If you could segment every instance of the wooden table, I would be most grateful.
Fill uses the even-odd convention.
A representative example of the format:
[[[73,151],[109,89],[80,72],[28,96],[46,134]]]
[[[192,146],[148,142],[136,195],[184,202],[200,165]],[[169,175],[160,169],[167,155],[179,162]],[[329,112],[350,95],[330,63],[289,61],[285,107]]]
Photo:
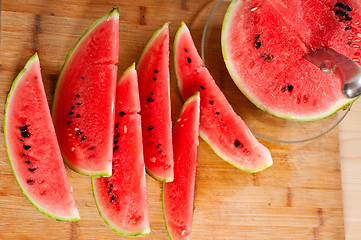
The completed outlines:
[[[321,240],[340,240],[345,238],[344,227],[340,159],[341,154],[346,232],[347,239],[360,239],[361,209],[359,202],[361,198],[361,179],[359,173],[361,169],[361,158],[359,148],[361,140],[360,134],[361,104],[357,102],[340,128],[340,141],[337,129],[316,140],[301,144],[285,144],[272,142],[261,139],[259,140],[270,149],[274,159],[274,166],[257,174],[247,174],[231,166],[216,156],[204,141],[200,139],[198,166],[196,203],[192,239],[245,240],[280,240],[284,239],[301,240],[310,239]],[[110,10],[114,3],[120,7],[120,51],[119,74],[138,58],[143,48],[154,31],[166,22],[171,21],[170,33],[172,42],[181,20],[185,21],[191,29],[196,45],[200,50],[201,36],[205,21],[215,1],[209,0],[189,1],[185,0],[169,1],[153,1],[149,0],[131,1],[81,0],[77,1],[63,0],[56,1],[36,0],[2,0],[1,6],[0,81],[0,110],[2,119],[5,100],[13,80],[29,58],[36,50],[39,54],[46,92],[50,103],[61,66],[68,52],[85,30],[98,18]],[[74,223],[57,222],[39,213],[25,198],[17,186],[8,162],[4,146],[3,130],[0,137],[0,239],[127,239],[114,233],[106,226],[97,212],[91,192],[90,179],[66,169],[82,219]],[[139,239],[168,239],[162,216],[161,205],[160,184],[151,178],[147,177],[150,210],[151,234]],[[225,77],[224,70],[215,65],[211,71],[219,85],[236,110],[246,106],[252,108],[242,96],[229,77]],[[171,82],[172,120],[176,119],[182,105],[182,101],[178,92],[172,64],[171,65]]]

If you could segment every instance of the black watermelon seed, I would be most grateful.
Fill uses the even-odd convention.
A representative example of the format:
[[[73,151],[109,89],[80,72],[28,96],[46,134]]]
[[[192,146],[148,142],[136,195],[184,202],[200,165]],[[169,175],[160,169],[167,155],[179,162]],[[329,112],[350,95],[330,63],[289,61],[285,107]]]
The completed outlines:
[[[345,20],[347,21],[351,21],[352,19],[353,18],[349,16],[345,16]]]
[[[186,52],[188,52],[188,49],[186,48],[183,50]]]
[[[218,112],[214,112],[218,115],[220,115],[220,113]]]
[[[93,146],[92,146],[88,149],[93,150],[96,148]]]
[[[82,133],[79,129],[77,132],[76,130],[76,135],[81,135]]]
[[[158,79],[155,77],[154,76],[152,80],[155,81]]]
[[[75,104],[80,105],[83,103],[79,102]]]
[[[151,91],[151,95],[154,95],[153,91],[152,93]]]
[[[110,200],[110,203],[113,203],[116,198],[116,197],[117,196],[113,195]]]
[[[119,147],[118,145],[114,147],[113,150],[114,151],[120,148]]]
[[[71,124],[72,122],[73,121],[68,121],[68,124]]]
[[[28,156],[26,154],[22,153],[22,156]]]
[[[150,98],[148,98],[147,101],[150,102],[154,102],[154,99]]]
[[[271,54],[269,55],[265,58],[266,63],[267,62],[269,62],[273,59],[273,55]]]
[[[116,140],[112,143],[115,144],[116,144],[120,141]]]
[[[234,144],[236,148],[243,147],[244,146],[237,138],[234,142]]]
[[[115,125],[115,129],[118,129],[119,125],[119,123],[116,123]]]
[[[30,179],[31,180],[27,180],[28,185],[29,184],[32,184],[34,181]]]
[[[283,92],[285,92],[286,88],[286,86],[283,86],[281,90]]]
[[[294,85],[288,84],[287,86],[287,90],[290,92],[292,92],[294,87],[292,86]]]
[[[340,10],[336,10],[335,13],[337,15],[339,15],[343,12]]]
[[[160,150],[159,153],[160,155],[162,152],[162,150]]]
[[[110,184],[109,183],[109,181],[106,181],[106,185]]]
[[[155,128],[153,126],[149,126],[148,129],[149,130],[153,130]]]
[[[22,131],[26,131],[27,130],[27,126],[22,126],[18,128],[20,129],[18,130]]]
[[[81,79],[85,79],[84,75],[83,77],[82,75]]]
[[[74,109],[74,106],[71,106],[71,109]]]
[[[118,138],[119,138],[120,134],[121,133],[117,133],[114,138],[114,140]]]
[[[83,141],[87,139],[87,137],[86,136],[82,136],[81,139],[81,141]]]
[[[28,160],[25,161],[26,164],[30,164],[31,162]]]
[[[204,86],[200,85],[201,90],[202,89],[206,89]]]
[[[347,42],[348,45],[351,45],[352,43],[352,41]]]
[[[191,58],[188,57],[187,59],[188,63],[191,63]]]
[[[209,100],[209,102],[212,106],[214,103],[214,101],[213,100]]]
[[[76,97],[79,98],[81,96],[78,94],[76,94]]]
[[[23,145],[23,149],[28,150],[32,147],[28,145]]]
[[[160,72],[158,70],[154,70],[155,74],[156,73]]]
[[[256,41],[260,36],[260,34],[259,34],[255,37]]]
[[[346,12],[342,11],[340,11],[339,15],[342,16],[348,16],[348,14]]]
[[[29,132],[25,131],[23,131],[22,133],[21,131],[21,136],[25,138],[30,137],[31,134]]]
[[[113,185],[110,185],[110,188],[108,192],[108,195],[112,195],[112,191]]]
[[[80,114],[78,114],[74,117],[79,118],[80,118]]]
[[[122,117],[126,115],[127,114],[123,111],[122,111],[117,115],[121,117]]]
[[[73,112],[68,112],[68,115],[73,115]]]
[[[37,170],[37,168],[29,168],[28,170],[31,172],[33,172]]]
[[[339,3],[336,3],[334,7],[336,7],[337,9],[337,7],[341,8],[345,8],[346,6],[346,4],[342,2],[337,2]]]
[[[19,140],[22,142],[24,142],[24,140],[22,139]]]
[[[344,29],[347,30],[349,30],[353,27],[349,26],[348,26]]]
[[[265,53],[263,53],[260,58],[263,58],[265,55]]]
[[[345,8],[346,11],[352,11],[352,7],[348,5],[346,5]]]
[[[161,146],[161,144],[159,144],[158,143],[157,148],[160,148]]]
[[[257,40],[254,42],[256,48],[259,49],[261,46],[261,42]]]

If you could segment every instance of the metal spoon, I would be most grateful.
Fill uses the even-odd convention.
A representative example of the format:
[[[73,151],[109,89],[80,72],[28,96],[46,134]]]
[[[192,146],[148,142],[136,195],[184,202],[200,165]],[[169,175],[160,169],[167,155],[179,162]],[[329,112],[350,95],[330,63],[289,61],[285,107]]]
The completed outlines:
[[[347,57],[339,53],[332,49],[327,47],[324,47],[316,51],[305,56],[304,58],[317,66],[323,71],[327,73],[333,73],[341,80],[343,84],[342,89],[343,94],[348,98],[354,98],[361,95],[361,67],[356,63]]]

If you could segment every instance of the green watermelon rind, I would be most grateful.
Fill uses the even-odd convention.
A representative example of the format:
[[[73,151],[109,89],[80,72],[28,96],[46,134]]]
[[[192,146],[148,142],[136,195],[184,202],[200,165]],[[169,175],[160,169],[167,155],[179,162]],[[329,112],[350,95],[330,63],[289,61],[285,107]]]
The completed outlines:
[[[169,27],[170,22],[166,22],[162,27],[155,31],[145,47],[136,65],[136,69],[142,61],[144,56],[148,50],[148,49],[153,43],[154,39],[156,39],[159,34],[165,29]],[[164,178],[150,171],[146,168],[146,173],[154,179],[161,182],[172,182],[173,180],[173,178]]]
[[[68,61],[71,57],[73,53],[77,48],[77,47],[86,36],[91,33],[94,28],[99,24],[114,16],[119,16],[119,11],[118,7],[114,5],[112,10],[108,13],[94,22],[83,34],[78,40],[69,52],[65,60],[59,75],[58,79],[61,79],[62,74],[64,70],[67,66]],[[92,172],[94,171],[86,171],[82,169],[80,169],[72,165],[63,154],[63,158],[68,167],[74,171],[80,174],[93,177],[104,177],[111,176],[111,172],[107,171],[101,171],[103,172],[98,171]],[[54,107],[56,102],[59,98],[57,95],[58,90],[57,92],[58,86],[59,86],[61,81],[57,81],[56,87],[55,88],[53,101],[51,111],[52,109],[52,115],[54,115],[55,108]]]
[[[232,18],[233,11],[234,7],[238,2],[244,0],[233,0],[230,4],[226,12],[223,22],[222,26],[221,41],[222,52],[224,61],[227,69],[231,77],[236,85],[243,94],[256,106],[260,109],[273,115],[277,117],[290,120],[301,121],[314,121],[323,119],[332,115],[342,109],[345,109],[357,99],[360,97],[349,99],[341,100],[333,104],[337,107],[330,108],[330,110],[321,115],[317,114],[316,117],[312,116],[297,116],[297,117],[280,113],[269,108],[266,108],[259,103],[255,99],[251,94],[246,91],[246,87],[242,85],[234,70],[232,66],[232,61],[228,61],[229,57],[228,59],[227,39],[229,39],[228,34],[227,36],[228,31],[227,27],[229,22]]]
[[[170,240],[174,239],[173,238],[171,235],[167,222],[164,206],[165,205],[164,200],[164,184],[166,184],[166,182],[163,182],[162,185],[162,207],[163,217],[165,224],[168,236],[169,236]],[[187,107],[187,103],[191,101],[195,98],[199,97],[199,91],[192,96],[187,99],[182,108],[180,112],[182,112],[185,107],[186,105]],[[184,24],[183,21],[182,24]],[[194,208],[195,210],[195,205]]]
[[[199,134],[200,136],[210,147],[219,157],[228,163],[237,168],[248,173],[255,173],[264,170],[273,165],[273,162],[266,162],[265,165],[257,168],[246,168],[241,165],[237,164],[232,160],[231,160],[223,155],[220,150],[213,146],[201,129],[200,128]],[[184,22],[182,21],[181,25],[178,30],[175,37],[175,41],[177,40],[178,39],[178,35],[182,33],[181,32],[186,26]],[[180,85],[181,81],[180,82],[176,73],[175,76],[176,74],[178,89],[182,89],[182,86]],[[176,49],[177,43],[175,42],[173,46],[174,50],[173,49],[174,54],[175,54],[177,50]],[[174,67],[176,70],[176,63],[174,60]],[[182,94],[180,94],[183,99],[184,101],[184,98]]]
[[[80,216],[68,217],[60,216],[52,213],[43,208],[37,204],[35,200],[34,200],[29,196],[26,193],[23,189],[17,176],[15,173],[14,168],[12,164],[11,157],[9,151],[9,147],[7,143],[6,130],[6,119],[8,104],[11,100],[12,94],[18,83],[19,79],[21,79],[24,74],[29,68],[33,63],[35,61],[40,61],[36,52],[28,61],[24,67],[17,76],[14,81],[11,87],[11,89],[7,97],[7,100],[5,106],[5,110],[3,126],[4,130],[5,146],[10,165],[12,170],[14,174],[15,179],[20,189],[23,193],[26,198],[37,210],[43,214],[48,217],[59,221],[74,222],[80,220]]]
[[[98,210],[99,214],[102,218],[108,227],[114,231],[116,233],[126,237],[131,237],[148,235],[150,232],[150,228],[145,228],[144,230],[137,232],[131,232],[125,231],[122,229],[115,227],[108,218],[104,215],[100,209],[100,205],[98,204],[98,200],[97,200],[94,188],[94,178],[91,179],[92,191],[96,206]]]

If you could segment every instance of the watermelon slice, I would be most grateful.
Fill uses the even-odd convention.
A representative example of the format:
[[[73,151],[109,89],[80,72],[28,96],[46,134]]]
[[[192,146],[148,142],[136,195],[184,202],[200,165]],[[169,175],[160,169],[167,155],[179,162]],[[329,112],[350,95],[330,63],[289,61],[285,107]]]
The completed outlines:
[[[143,155],[141,124],[140,108],[137,79],[137,74],[135,70],[135,64],[133,64],[124,74],[117,86],[116,105],[116,111],[117,115],[115,121],[113,160],[113,172],[112,177],[92,178],[93,193],[100,214],[109,227],[118,233],[127,236],[132,236],[148,234],[150,232],[148,216],[148,208],[145,169]]]
[[[7,100],[4,121],[4,131],[5,141],[8,157],[17,182],[20,188],[26,197],[39,211],[48,216],[57,220],[66,221],[77,221],[80,217],[72,195],[72,191],[67,178],[66,172],[53,125],[40,71],[40,63],[36,53],[27,63],[22,71],[18,75],[13,84]]]
[[[279,117],[297,120],[313,120],[325,118],[348,105],[356,99],[347,99],[342,92],[342,82],[334,74],[326,73],[305,59],[304,56],[323,47],[329,47],[359,63],[361,59],[360,44],[360,35],[361,5],[360,1],[351,0],[343,2],[331,0],[314,0],[302,1],[298,0],[280,1],[250,1],[234,0],[230,5],[224,20],[222,31],[222,51],[227,68],[232,78],[241,91],[259,108]]]
[[[207,68],[203,67],[203,62],[199,55],[195,46],[188,28],[183,22],[176,35],[175,39],[174,48],[175,70],[181,94],[185,100],[199,90],[200,94],[200,136],[212,147],[216,154],[226,161],[235,166],[248,172],[255,172],[260,171],[272,165],[272,159],[269,150],[257,141],[241,118],[236,114],[223,94],[214,81]]]
[[[169,33],[168,22],[162,28],[158,29],[150,39],[141,56],[137,67],[139,86],[141,109],[145,166],[149,175],[158,180],[168,182],[173,180],[173,159],[172,136],[172,127],[170,101],[170,88],[169,65]]]
[[[118,62],[118,55],[119,41],[118,37],[119,31],[119,11],[115,7],[113,10],[95,22],[84,34],[78,41],[69,53],[61,70],[55,91],[52,111],[54,124],[58,137],[61,150],[65,161],[70,168],[79,173],[95,177],[98,176],[111,176],[111,168],[113,143],[112,139],[114,122],[114,112],[115,90],[117,74],[117,68],[114,64]]]
[[[174,127],[173,135],[174,157],[174,181],[169,183],[163,183],[163,209],[166,225],[170,239],[177,240],[184,239],[182,240],[190,239],[194,206],[194,202],[196,179],[197,156],[199,141],[198,142],[199,128],[200,104],[199,92],[186,101]]]

